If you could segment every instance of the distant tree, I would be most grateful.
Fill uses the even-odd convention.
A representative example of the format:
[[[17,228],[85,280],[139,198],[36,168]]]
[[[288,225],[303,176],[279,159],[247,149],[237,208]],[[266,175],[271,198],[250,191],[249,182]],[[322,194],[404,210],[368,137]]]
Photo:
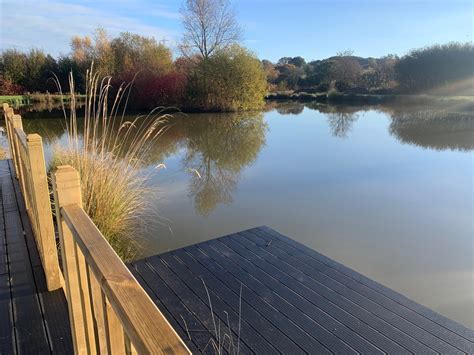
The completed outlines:
[[[262,60],[262,65],[266,75],[268,83],[271,84],[275,84],[278,77],[280,73],[279,72],[276,68],[274,64],[268,60]]]
[[[238,43],[241,37],[241,29],[236,20],[236,15],[231,5],[229,0],[186,0],[181,10],[181,15],[184,32],[182,42],[180,46],[183,55],[190,57],[198,53],[203,58],[208,58],[217,51],[223,50],[234,44]]]
[[[49,89],[54,89],[54,85],[50,82],[48,86],[48,79],[53,76],[53,72],[57,71],[57,65],[56,61],[53,57],[41,50],[37,49],[32,49],[27,53],[23,53],[16,50],[7,50],[2,53],[2,64],[0,70],[4,87],[10,87],[10,91],[17,91],[21,88],[22,90],[31,92],[36,91],[45,91]]]
[[[27,72],[22,84],[28,91],[37,91],[44,92],[48,90],[54,90],[55,88],[53,82],[47,82],[51,78],[57,70],[57,64],[55,59],[50,55],[41,50],[33,49],[27,54]]]
[[[343,91],[348,88],[357,85],[359,79],[362,72],[362,68],[360,64],[357,59],[353,55],[353,51],[349,50],[348,51],[340,52],[332,61],[330,72],[331,80],[335,82],[338,90]]]
[[[23,87],[22,87],[14,82],[13,81],[13,80],[7,77],[5,77],[3,73],[0,73],[0,95],[16,95],[20,94],[24,91]]]
[[[182,56],[176,59],[174,63],[175,67],[177,71],[184,74],[188,74],[192,72],[195,67],[200,60],[200,58],[190,58]]]
[[[285,65],[290,64],[290,62],[292,59],[292,57],[283,57],[278,60],[277,65],[281,66]]]
[[[160,106],[181,106],[185,102],[186,86],[186,82],[187,78],[185,74],[175,71],[164,74],[156,74],[148,72],[141,72],[136,77],[129,97],[128,107],[132,109],[147,110],[151,110]],[[121,77],[122,81],[131,82],[134,78],[134,74],[130,73],[130,77]]]
[[[297,89],[300,79],[304,74],[304,69],[296,66],[292,64],[285,64],[283,65],[279,65],[275,68],[279,73],[277,80],[276,78],[276,83],[285,82],[288,89]]]
[[[103,75],[113,75],[115,72],[115,55],[112,48],[110,39],[107,34],[106,30],[102,28],[97,28],[94,33],[94,40],[93,57],[96,65],[95,66],[96,70]]]
[[[65,56],[63,55],[58,58],[57,63],[57,69],[55,73],[59,81],[60,86],[63,91],[67,91],[69,87],[69,74],[72,72],[74,78],[76,90],[79,92],[85,92],[85,78],[82,66],[81,64],[76,62],[71,56]]]
[[[142,70],[147,70],[156,74],[160,73],[164,74],[168,72],[173,68],[172,55],[170,49],[164,45],[158,42],[153,38],[141,36],[141,35],[124,32],[119,35],[119,37],[115,38],[111,41],[111,46],[115,62],[115,74],[135,72]]]
[[[254,55],[244,48],[235,45],[216,52],[210,57],[200,61],[188,76],[188,94],[189,100],[195,108],[207,110],[230,111],[237,111],[262,108],[264,101],[264,97],[266,93],[267,82],[261,62]]]
[[[27,74],[27,58],[26,54],[19,51],[15,49],[8,49],[10,50],[3,51],[1,55],[1,71],[3,76],[5,80],[9,80],[13,83],[20,85],[24,80]]]
[[[384,89],[391,88],[395,87],[395,65],[398,59],[397,56],[390,55],[377,59],[372,59],[369,65],[369,69],[365,70],[362,74],[360,80],[360,84],[368,90],[384,88]]]
[[[307,64],[305,68],[306,76],[304,83],[307,86],[316,86],[324,84],[329,84],[330,80],[331,68],[331,61],[327,60],[316,60],[318,61],[313,61]]]
[[[75,36],[71,40],[71,56],[73,60],[77,63],[83,64],[87,67],[93,59],[93,48],[92,39],[88,36],[83,37]]]
[[[298,57],[292,57],[288,64],[291,64],[295,66],[300,68],[306,65],[306,63],[305,59],[300,56],[296,56]]]
[[[395,66],[395,71],[399,84],[404,91],[415,92],[433,88],[460,80],[466,79],[474,76],[474,47],[473,43],[449,43],[442,45],[436,45],[420,49],[413,50],[399,60]]]
[[[111,75],[115,75],[115,57],[111,46],[111,42],[105,30],[99,27],[94,32],[92,37],[88,36],[83,37],[75,36],[71,39],[71,51],[70,58],[72,62],[70,62],[65,58],[61,58],[63,64],[71,68],[74,67],[74,74],[77,80],[76,86],[80,91],[84,91],[85,88],[83,84],[85,80],[85,74],[94,62],[94,70],[102,76]],[[67,81],[68,72],[67,71],[61,81]]]

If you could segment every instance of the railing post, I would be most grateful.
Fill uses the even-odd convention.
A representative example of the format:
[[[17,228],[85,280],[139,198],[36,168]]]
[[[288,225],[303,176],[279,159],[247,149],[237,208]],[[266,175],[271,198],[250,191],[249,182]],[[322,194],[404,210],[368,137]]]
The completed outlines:
[[[13,139],[12,134],[11,120],[13,117],[14,113],[12,108],[6,103],[3,104],[3,105],[5,124],[6,128],[9,147],[10,156],[14,163],[15,164],[14,154],[12,140]]]
[[[42,139],[38,134],[31,134],[27,136],[27,149],[31,173],[31,186],[35,211],[31,216],[36,216],[36,230],[35,230],[38,249],[40,250],[43,266],[45,273],[48,290],[51,291],[61,288],[61,283],[57,249],[52,218],[51,205],[44,155]]]
[[[20,184],[22,190],[23,196],[26,196],[25,183],[25,179],[22,165],[20,159],[20,150],[18,138],[15,129],[19,129],[19,130],[23,131],[22,119],[20,115],[14,114],[12,118],[12,133],[14,149],[14,158],[15,168],[16,174]],[[28,211],[29,207],[29,201],[25,197],[25,202],[26,208]]]
[[[55,211],[58,227],[61,247],[60,249],[64,273],[67,298],[75,352],[77,354],[83,353],[94,354],[97,349],[92,314],[87,268],[84,257],[77,247],[72,234],[68,226],[61,216],[61,208],[68,205],[77,205],[82,206],[82,202],[80,180],[78,172],[70,166],[59,166],[53,175],[53,185],[55,204]]]

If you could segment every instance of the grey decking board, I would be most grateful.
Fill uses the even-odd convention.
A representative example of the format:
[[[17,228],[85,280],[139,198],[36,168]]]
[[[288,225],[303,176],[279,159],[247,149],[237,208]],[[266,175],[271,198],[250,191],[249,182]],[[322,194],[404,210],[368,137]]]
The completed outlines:
[[[230,322],[238,322],[239,318],[238,296],[233,304],[229,299],[233,297],[233,293],[227,292],[225,285],[216,288],[212,287],[209,283],[216,280],[216,278],[207,279],[198,273],[193,272],[194,267],[190,267],[181,260],[170,253],[160,256],[181,278],[185,282],[195,290],[201,293],[201,298],[206,296],[203,281],[204,281],[209,292],[213,296],[212,301],[213,308],[222,309],[228,312]],[[241,311],[242,329],[241,339],[245,341],[247,327],[252,333],[255,332],[252,338],[259,338],[258,341],[268,343],[271,347],[271,351],[278,349],[286,353],[290,353],[295,354],[303,352],[295,343],[285,337],[283,333],[275,334],[271,331],[270,325],[267,321],[251,308],[246,307]],[[257,349],[252,349],[257,352],[261,352]]]
[[[303,352],[305,347],[299,348],[298,343],[294,341],[288,336],[279,330],[278,324],[273,323],[279,319],[274,316],[274,312],[264,303],[259,301],[258,297],[253,297],[249,302],[247,294],[251,292],[246,287],[245,291],[242,284],[242,293],[238,285],[235,291],[228,287],[229,280],[223,280],[213,274],[202,265],[183,250],[180,250],[171,254],[179,259],[193,272],[199,277],[205,280],[207,287],[220,296],[229,306],[233,311],[239,313],[241,310],[242,316],[247,318],[252,323],[255,330],[262,329],[262,334],[273,344],[280,350],[290,353],[296,354],[303,350]],[[251,303],[258,303],[258,307],[254,307]],[[277,331],[271,331],[276,328]]]
[[[153,260],[148,261],[151,267],[163,280],[180,298],[187,307],[188,309],[192,309],[193,312],[211,333],[215,331],[214,327],[214,323],[210,315],[211,313],[209,304],[206,300],[199,297],[192,289],[173,273],[171,269],[161,259],[156,262]],[[241,341],[241,351],[244,353],[253,353],[249,346],[245,341]],[[222,324],[225,324],[225,318],[220,314],[214,312],[216,319],[216,327],[220,319]],[[237,333],[233,327],[234,333],[234,337],[236,337]],[[268,350],[268,346],[267,348],[264,350]]]
[[[426,353],[430,351],[428,347],[414,338],[409,334],[403,332],[387,321],[376,316],[372,309],[367,309],[352,301],[349,296],[342,292],[333,285],[340,286],[337,284],[326,283],[324,279],[326,276],[320,273],[319,276],[312,279],[301,271],[308,267],[299,261],[294,265],[290,262],[289,266],[294,268],[294,273],[287,269],[286,272],[311,285],[319,285],[312,288],[316,289],[329,300],[348,312],[350,312],[356,317],[376,330],[392,341],[399,344],[408,350],[417,353],[421,352]],[[261,250],[260,253],[266,253],[272,256],[269,262],[283,263],[287,262],[265,250]],[[391,347],[383,346],[388,351],[394,351],[398,353],[399,351]],[[264,258],[268,261],[268,256]]]
[[[273,323],[276,322],[275,318],[280,316],[279,321],[291,323],[291,320],[285,317],[281,317],[281,313],[269,304],[260,299],[258,295],[246,286],[242,284],[240,280],[226,270],[218,268],[216,263],[210,262],[200,256],[201,251],[197,250],[186,250],[186,253],[191,256],[205,268],[215,277],[221,281],[227,283],[227,287],[231,289],[235,294],[240,296],[240,287],[242,286],[242,298],[253,305],[256,309],[256,306],[262,314]],[[301,330],[298,335],[287,334],[291,335],[293,340],[301,339],[300,345],[304,350],[308,345],[313,349],[322,346],[318,342],[309,335],[305,333]],[[196,252],[200,254],[195,254]]]
[[[0,270],[7,271],[3,275],[7,282],[1,289],[0,311],[2,333],[8,336],[0,338],[0,354],[6,354],[19,352],[26,354],[48,354],[52,352],[60,354],[72,354],[72,342],[66,301],[62,290],[47,292],[46,282],[36,246],[17,181],[13,176],[14,172],[11,161],[0,161],[1,224],[0,239],[3,243],[0,248],[1,258],[7,264]],[[4,289],[8,286],[8,292]]]
[[[358,352],[371,353],[382,353],[382,351],[366,340],[359,334],[353,331],[341,322],[334,318],[325,310],[314,304],[301,294],[299,289],[295,287],[291,287],[281,281],[278,274],[279,270],[276,268],[264,270],[261,266],[256,264],[257,260],[248,254],[242,255],[237,253],[219,240],[219,243],[213,243],[213,247],[218,250],[237,264],[244,265],[243,268],[246,272],[250,273],[268,287],[271,291],[280,296],[286,301],[299,309],[321,326],[331,333],[343,342]]]
[[[299,345],[304,348],[306,345],[311,346],[312,349],[318,351],[318,353],[329,353],[329,350],[326,348],[312,336],[301,327],[301,323],[302,319],[298,319],[298,324],[294,322],[294,317],[285,313],[282,309],[278,309],[275,304],[272,305],[269,300],[261,297],[249,286],[254,282],[260,287],[261,284],[256,280],[252,280],[248,275],[244,274],[232,273],[225,269],[202,251],[195,246],[185,248],[186,252],[190,254],[204,266],[220,279],[228,282],[228,286],[232,288],[236,292],[240,292],[240,285],[243,285],[243,289],[244,297],[248,294],[257,298],[256,303],[277,311],[276,316],[280,316],[280,321],[285,322],[292,325],[292,330],[300,331],[299,337],[302,341]],[[289,332],[294,341],[299,338]],[[309,319],[302,318],[305,324],[304,320],[308,321]],[[274,314],[270,313],[271,315],[275,316]],[[274,318],[272,321],[275,322]]]
[[[307,352],[318,352],[328,350],[347,353],[356,349],[362,353],[373,353],[378,350],[390,353],[408,352],[425,353],[438,351],[445,353],[470,353],[474,351],[473,331],[432,311],[330,259],[266,227],[261,227],[212,240],[135,262],[135,267],[143,267],[147,264],[167,267],[169,282],[176,282],[170,278],[176,276],[180,283],[203,297],[202,291],[192,290],[202,284],[200,278],[207,279],[209,292],[222,301],[219,307],[228,306],[235,316],[236,298],[239,291],[239,283],[243,283],[243,302],[252,316],[261,315],[262,321],[245,323],[255,331],[264,325],[273,327],[273,331],[293,335],[289,338]],[[180,287],[168,295],[167,302],[181,303]],[[168,308],[165,315],[177,323],[180,316]],[[152,272],[142,277],[140,281],[149,284],[157,274]],[[257,336],[272,339],[272,331],[267,328]],[[300,343],[313,339],[317,341],[314,350]],[[192,313],[194,305],[188,300],[185,308]],[[153,294],[159,307],[163,307],[158,294]],[[310,311],[312,318],[303,313],[304,308]],[[182,326],[177,330],[184,339]],[[330,329],[333,323],[341,329]],[[350,340],[351,334],[359,341]],[[249,303],[253,299],[256,305]]]
[[[353,330],[357,329],[362,337],[384,351],[400,354],[409,352],[408,350],[381,333],[376,326],[371,326],[365,323],[354,315],[350,313],[353,309],[355,305],[348,304],[353,308],[345,307],[341,307],[340,303],[334,301],[334,296],[329,289],[326,289],[323,285],[316,282],[312,283],[307,279],[297,273],[291,272],[290,265],[286,265],[277,259],[270,261],[259,255],[262,262],[266,262],[274,268],[279,264],[282,270],[275,271],[275,273],[282,272],[283,276],[278,278],[289,287],[293,287],[299,293],[311,302],[325,310],[329,314],[342,323],[346,325]],[[235,238],[232,242],[244,243],[244,240]],[[304,285],[308,282],[308,286]]]
[[[202,331],[207,329],[196,316],[181,302],[176,302],[177,296],[153,269],[149,266],[147,262],[141,262],[136,264],[132,264],[132,268],[138,272],[142,280],[146,282],[147,288],[153,292],[153,299],[163,312],[165,316],[169,314],[168,320],[172,323],[180,324],[180,328],[174,328],[180,334],[182,339],[187,343],[192,342],[201,352],[205,349],[209,342],[211,337],[210,332]],[[191,339],[188,338],[187,330],[191,335]],[[160,302],[156,302],[157,297]]]
[[[320,254],[315,251],[300,244],[281,234],[266,227],[266,232],[291,245],[291,248],[313,256],[313,261],[324,264],[328,268],[326,272],[328,276],[335,278],[364,297],[373,302],[396,314],[408,322],[423,330],[428,332],[437,338],[465,352],[474,353],[474,331],[468,329],[460,324],[448,319],[392,290]],[[298,254],[294,256],[299,258],[304,257],[309,263],[313,262],[302,255]],[[271,243],[270,247],[275,247],[278,243]],[[435,338],[432,342],[436,342]]]

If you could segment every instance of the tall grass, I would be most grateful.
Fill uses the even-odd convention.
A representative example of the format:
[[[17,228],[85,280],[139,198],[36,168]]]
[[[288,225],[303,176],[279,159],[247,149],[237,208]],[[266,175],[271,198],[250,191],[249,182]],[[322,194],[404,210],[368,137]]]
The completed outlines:
[[[69,77],[70,112],[68,116],[63,105],[67,131],[67,144],[55,145],[50,169],[63,165],[71,165],[80,173],[83,207],[120,257],[126,262],[135,258],[140,249],[139,239],[146,227],[148,218],[155,216],[151,195],[153,191],[146,185],[151,173],[144,173],[141,167],[141,158],[146,156],[153,143],[165,129],[168,115],[157,108],[145,116],[138,116],[132,120],[125,119],[125,111],[133,82],[123,83],[120,87],[112,89],[110,77],[101,78],[92,68],[86,72],[85,108],[83,117],[79,117],[76,108],[77,103],[72,72]],[[58,83],[58,90],[62,90]]]

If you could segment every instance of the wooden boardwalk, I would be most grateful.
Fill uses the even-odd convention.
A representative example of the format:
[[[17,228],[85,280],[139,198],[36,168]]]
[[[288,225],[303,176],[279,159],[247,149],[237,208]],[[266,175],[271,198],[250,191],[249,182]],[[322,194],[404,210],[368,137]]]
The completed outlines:
[[[212,335],[219,334],[227,350],[230,338],[222,335],[231,333],[235,350],[240,329],[239,349],[241,353],[256,353],[260,354],[281,353],[295,354],[304,353],[365,353],[369,354],[386,353],[449,354],[474,353],[474,332],[426,308],[332,260],[266,227],[260,227],[155,256],[133,263],[129,266],[140,282],[192,351],[210,350],[209,342]]]
[[[11,161],[1,160],[0,165],[0,315],[0,354],[12,354],[21,353],[28,354],[73,353],[71,334],[66,301],[62,289],[52,292],[47,292],[45,277],[17,180],[13,178]]]

